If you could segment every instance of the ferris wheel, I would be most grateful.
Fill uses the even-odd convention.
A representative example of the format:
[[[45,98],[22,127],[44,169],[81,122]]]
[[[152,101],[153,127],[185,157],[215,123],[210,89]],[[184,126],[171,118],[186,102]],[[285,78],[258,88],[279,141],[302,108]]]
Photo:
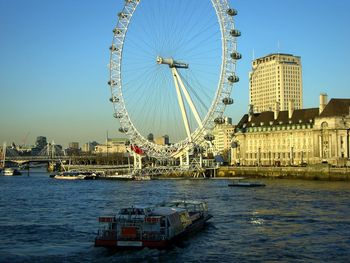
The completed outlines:
[[[242,34],[234,26],[234,17],[238,12],[229,6],[228,0],[203,0],[199,1],[183,0],[166,1],[162,0],[126,0],[123,9],[118,15],[118,20],[113,32],[113,40],[110,49],[110,78],[108,82],[111,90],[111,96],[110,100],[113,104],[114,116],[120,123],[119,132],[123,133],[128,137],[133,150],[139,153],[146,153],[149,157],[162,158],[169,158],[214,140],[212,130],[216,124],[224,123],[223,113],[227,105],[233,104],[233,100],[230,95],[234,84],[240,80],[235,73],[237,60],[241,59],[241,54],[237,52],[236,39]]]

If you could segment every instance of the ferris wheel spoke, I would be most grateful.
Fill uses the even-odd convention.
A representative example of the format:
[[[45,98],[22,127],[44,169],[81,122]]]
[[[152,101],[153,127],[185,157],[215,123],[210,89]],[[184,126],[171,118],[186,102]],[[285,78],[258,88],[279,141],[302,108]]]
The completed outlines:
[[[211,31],[209,29],[213,28],[215,25],[216,24],[212,24],[210,25],[205,27],[196,33],[196,34],[192,36],[188,39],[184,40],[187,43],[200,43],[202,46],[203,42],[210,40],[211,37],[212,39],[214,35],[215,38],[215,34],[213,34],[209,39],[207,36],[202,39],[199,39],[199,37],[201,37],[203,38],[203,33],[207,31]],[[183,52],[190,51],[197,46],[192,47],[192,48],[187,45],[187,49],[185,48],[184,47]],[[198,41],[193,41],[196,39],[198,39]]]
[[[181,40],[178,44],[178,48],[183,50],[185,46],[189,43],[190,39],[186,37],[189,36],[194,35],[190,32],[197,32],[202,30],[200,30],[195,29],[198,27],[199,21],[196,17],[195,12],[195,10],[197,14],[204,14],[199,16],[203,21],[203,18],[207,18],[208,16],[208,12],[204,12],[205,6],[206,5],[200,5],[200,7],[191,8],[192,11],[187,22],[187,25],[184,30],[180,28],[178,32],[177,31],[178,34],[182,32],[183,31]],[[206,24],[208,23],[203,23]]]
[[[192,54],[192,53],[190,52],[198,50],[199,45],[200,46],[203,46],[205,43],[205,41],[199,41],[199,43],[191,47],[190,47],[186,50],[185,51],[190,54],[187,56],[190,58],[200,58],[202,59],[204,54],[209,55],[207,54],[217,53],[220,49],[221,51],[221,47],[218,46],[218,47],[207,49],[209,50],[199,52],[197,51],[197,52]]]
[[[208,104],[207,106],[206,104],[202,98],[203,96],[205,100],[205,97],[206,96],[201,95],[200,97],[197,91],[196,93],[196,89],[192,88],[191,84],[190,83],[186,81],[186,86],[190,88],[189,89],[199,103],[202,107],[202,110],[203,108],[205,112],[207,112],[209,108]],[[211,99],[208,95],[206,98],[209,101]],[[197,85],[197,88],[199,85],[201,84]]]
[[[147,71],[143,71],[136,75],[135,74],[135,78],[134,78],[127,83],[125,83],[125,87],[130,88],[129,90],[125,90],[126,94],[126,96],[130,96],[130,101],[134,103],[132,104],[137,104],[141,99],[147,97],[148,91],[147,93],[147,89],[143,89],[141,88],[144,83],[149,87],[150,86],[152,82],[152,78],[154,79],[157,74],[150,74],[155,71],[156,73],[157,69],[148,69]],[[141,79],[145,80],[143,84],[143,83],[137,82]],[[137,109],[141,110],[139,106],[134,108]]]

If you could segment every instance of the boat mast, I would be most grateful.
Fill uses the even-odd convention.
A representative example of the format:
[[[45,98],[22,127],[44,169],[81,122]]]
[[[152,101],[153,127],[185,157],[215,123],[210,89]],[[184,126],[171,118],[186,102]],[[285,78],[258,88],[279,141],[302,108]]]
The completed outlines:
[[[6,167],[5,166],[6,153],[6,149],[7,147],[6,142],[3,143],[2,154],[3,155],[2,158],[3,156],[2,161],[2,168]]]

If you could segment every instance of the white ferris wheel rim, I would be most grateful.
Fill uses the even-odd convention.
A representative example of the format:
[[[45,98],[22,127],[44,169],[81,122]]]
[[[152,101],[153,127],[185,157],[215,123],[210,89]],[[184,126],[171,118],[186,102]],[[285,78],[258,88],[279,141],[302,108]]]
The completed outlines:
[[[203,126],[198,128],[191,134],[192,143],[187,138],[171,145],[159,145],[151,142],[146,138],[137,130],[130,117],[126,108],[122,88],[122,75],[121,77],[124,43],[128,29],[134,13],[141,0],[126,0],[123,9],[118,15],[118,21],[113,31],[113,40],[110,49],[110,78],[108,83],[111,90],[111,96],[110,100],[113,104],[114,112],[114,117],[118,119],[120,123],[120,130],[126,134],[131,144],[136,145],[144,151],[148,156],[158,158],[168,158],[176,155],[183,150],[193,146],[202,144],[208,137],[204,135],[210,135],[210,131],[214,128],[216,120],[221,120],[226,106],[234,101],[230,97],[233,85],[238,79],[235,74],[236,70],[236,60],[240,59],[240,55],[237,51],[236,38],[241,32],[235,29],[233,17],[237,12],[229,6],[228,0],[210,0],[215,11],[220,29],[222,54],[221,67],[220,74],[215,96],[206,115],[202,120]],[[231,54],[238,54],[238,58],[233,58]],[[229,10],[233,10],[235,14],[230,14]],[[237,31],[238,35],[231,32]]]

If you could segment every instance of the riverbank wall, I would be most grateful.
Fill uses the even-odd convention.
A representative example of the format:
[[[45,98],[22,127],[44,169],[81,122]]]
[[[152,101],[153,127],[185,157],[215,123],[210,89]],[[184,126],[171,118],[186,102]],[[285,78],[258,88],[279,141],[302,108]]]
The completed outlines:
[[[341,181],[350,181],[350,167],[333,167],[327,164],[321,164],[317,165],[304,167],[276,167],[248,166],[222,166],[218,168],[215,174],[216,178],[242,177],[259,178],[280,178],[293,179],[316,180]],[[103,171],[106,175],[119,174],[127,174],[131,171],[125,166],[110,166],[102,165],[98,166],[94,165],[81,165],[79,166],[70,166],[69,169]],[[157,176],[160,178],[186,178],[193,177],[192,173],[187,176],[175,176],[177,175]]]
[[[220,167],[217,173],[217,177],[243,177],[266,178],[277,178],[296,179],[317,180],[340,181],[350,181],[350,167],[332,167],[326,164],[321,164],[319,165],[304,167],[258,167],[260,166],[248,167],[224,166]]]

